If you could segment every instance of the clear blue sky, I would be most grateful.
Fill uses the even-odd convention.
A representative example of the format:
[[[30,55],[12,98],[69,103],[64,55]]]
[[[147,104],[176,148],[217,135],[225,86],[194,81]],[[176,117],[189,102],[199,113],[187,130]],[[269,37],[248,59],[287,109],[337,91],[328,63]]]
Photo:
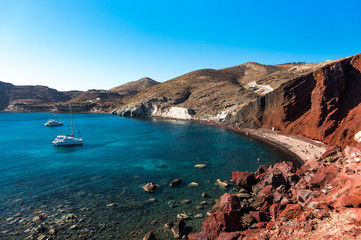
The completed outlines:
[[[205,68],[217,69],[241,64],[250,61],[268,64],[303,61],[308,62],[320,62],[330,59],[335,59],[361,53],[361,4],[359,0],[348,0],[340,1],[330,0],[278,1],[206,0],[169,0],[165,1],[149,0],[122,0],[116,1],[102,0],[0,0],[0,81],[8,82],[18,85],[44,85],[61,90],[109,89],[115,86],[147,76],[162,82],[194,70]]]

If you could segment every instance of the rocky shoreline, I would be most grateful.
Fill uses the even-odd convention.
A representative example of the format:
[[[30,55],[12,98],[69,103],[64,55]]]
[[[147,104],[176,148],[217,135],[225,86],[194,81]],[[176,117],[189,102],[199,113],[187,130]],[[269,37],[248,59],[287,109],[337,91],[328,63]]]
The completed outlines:
[[[293,162],[284,162],[269,166],[261,165],[255,173],[243,172],[232,172],[232,182],[238,186],[237,191],[223,194],[209,212],[202,225],[202,233],[193,233],[186,235],[181,232],[174,237],[193,240],[208,240],[275,239],[288,239],[294,237],[301,239],[356,239],[361,233],[361,193],[359,189],[361,185],[360,164],[361,152],[358,148],[348,147],[341,151],[336,147],[328,147],[320,142],[301,137],[279,135],[278,133],[270,130],[239,129],[232,126],[206,122],[201,123],[220,127],[243,134],[249,137],[259,140],[293,156]],[[154,235],[148,238],[149,234],[143,239],[157,239]],[[308,149],[300,147],[300,143],[304,144]],[[292,148],[287,141],[296,146]],[[279,136],[287,138],[282,140]],[[315,151],[319,153],[316,157]],[[278,138],[274,139],[276,134]]]

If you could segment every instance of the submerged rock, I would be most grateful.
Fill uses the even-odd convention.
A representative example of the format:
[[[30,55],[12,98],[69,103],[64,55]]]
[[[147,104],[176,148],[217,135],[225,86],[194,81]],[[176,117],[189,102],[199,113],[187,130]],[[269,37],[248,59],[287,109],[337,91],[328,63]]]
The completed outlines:
[[[143,240],[156,240],[156,238],[153,233],[154,232],[148,232],[148,234],[147,232],[143,238]]]
[[[184,214],[178,214],[177,217],[179,219],[187,219],[190,217],[188,215],[183,213]]]
[[[226,181],[222,181],[221,179],[217,179],[215,184],[221,187],[226,187],[230,184]]]
[[[198,187],[199,185],[199,184],[195,182],[191,182],[191,183],[187,185],[190,187]]]
[[[170,183],[171,188],[172,187],[177,186],[181,184],[182,182],[182,180],[180,179],[176,179],[174,180]]]
[[[176,224],[171,228],[173,229],[171,229],[173,234],[175,238],[179,238],[182,237],[182,234],[185,228],[185,223],[183,219],[179,219],[181,220],[178,220]]]
[[[148,183],[145,185],[143,187],[144,190],[151,193],[155,192],[155,191],[159,186],[156,184],[152,182],[151,182],[149,183]]]
[[[205,168],[208,166],[205,164],[198,164],[194,165],[194,168]]]

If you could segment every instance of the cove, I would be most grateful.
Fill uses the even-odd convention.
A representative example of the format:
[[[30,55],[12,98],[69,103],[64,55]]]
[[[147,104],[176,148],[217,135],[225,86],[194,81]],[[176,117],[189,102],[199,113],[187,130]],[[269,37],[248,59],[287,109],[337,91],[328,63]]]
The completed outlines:
[[[185,221],[189,231],[199,232],[207,211],[213,206],[214,200],[232,188],[225,189],[215,185],[217,179],[230,181],[232,171],[255,171],[260,164],[270,165],[282,161],[290,160],[288,156],[276,151],[271,147],[224,129],[186,121],[154,119],[133,119],[104,114],[74,114],[78,126],[85,145],[77,147],[55,147],[50,143],[57,135],[71,133],[69,114],[58,114],[65,126],[52,128],[43,126],[47,120],[54,116],[50,113],[0,113],[0,156],[2,164],[0,171],[0,238],[12,233],[11,239],[23,239],[35,233],[26,230],[36,228],[39,224],[45,226],[42,233],[48,236],[50,227],[56,228],[55,238],[86,239],[141,239],[147,231],[154,231],[158,239],[173,239],[171,233],[163,227],[165,223],[176,221],[177,214],[184,213],[191,217]],[[141,187],[148,182],[154,182],[160,186],[155,193],[145,192]],[[177,178],[182,179],[182,185],[171,188],[168,183]],[[206,164],[206,168],[193,168],[197,164]],[[199,183],[199,187],[188,187],[191,182]],[[204,218],[194,218],[198,214],[202,214]],[[208,197],[202,197],[202,193],[207,193]]]

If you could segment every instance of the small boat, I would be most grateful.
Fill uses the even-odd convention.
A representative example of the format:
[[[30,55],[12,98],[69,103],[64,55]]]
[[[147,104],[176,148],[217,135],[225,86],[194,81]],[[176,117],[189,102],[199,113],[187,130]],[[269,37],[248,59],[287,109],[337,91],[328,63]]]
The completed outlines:
[[[83,143],[83,139],[81,138],[76,138],[74,137],[73,122],[72,114],[71,105],[69,105],[70,111],[71,122],[72,134],[66,135],[59,135],[51,142],[55,145],[53,146],[67,146],[82,145]],[[78,128],[78,131],[80,134],[79,130]]]
[[[53,119],[49,119],[48,122],[47,122],[43,125],[51,127],[59,126],[63,126],[63,122],[57,120],[56,118],[56,114],[55,113],[55,118]]]

